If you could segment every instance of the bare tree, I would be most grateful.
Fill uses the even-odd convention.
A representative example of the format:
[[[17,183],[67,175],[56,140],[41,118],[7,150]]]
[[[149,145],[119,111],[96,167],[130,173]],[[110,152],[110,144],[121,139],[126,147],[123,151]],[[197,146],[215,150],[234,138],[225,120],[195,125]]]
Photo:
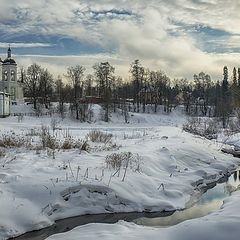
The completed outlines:
[[[104,105],[105,114],[104,115],[104,121],[108,122],[109,120],[110,110],[110,106],[112,94],[112,88],[114,80],[115,79],[113,75],[115,70],[113,66],[112,66],[107,62],[102,62],[104,63],[100,63],[93,66],[93,68],[95,71],[95,75],[98,87],[99,97],[102,98]]]
[[[53,77],[47,69],[42,69],[40,77],[40,87],[39,91],[41,102],[41,103],[45,105],[45,108],[49,108],[50,101],[52,97],[53,89]]]
[[[42,70],[40,66],[35,63],[28,67],[26,75],[24,82],[24,87],[25,95],[29,97],[33,100],[34,108],[35,109],[37,109],[37,102],[39,97],[40,89],[40,84],[41,74]]]
[[[80,65],[76,65],[75,67],[69,67],[67,70],[67,78],[70,79],[71,82],[73,87],[74,92],[73,107],[75,111],[76,115],[76,119],[79,120],[79,102],[83,92],[83,78],[85,69],[84,67]]]
[[[62,118],[64,117],[65,108],[63,103],[70,102],[72,90],[72,87],[69,85],[65,85],[63,82],[62,78],[59,75],[58,78],[55,82],[55,89],[56,99],[58,102],[58,110]]]

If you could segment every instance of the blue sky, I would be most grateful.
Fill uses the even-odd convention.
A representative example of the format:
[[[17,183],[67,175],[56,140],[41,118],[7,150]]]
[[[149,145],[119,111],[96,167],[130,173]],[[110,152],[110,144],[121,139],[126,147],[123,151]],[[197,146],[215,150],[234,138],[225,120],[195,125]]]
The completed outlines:
[[[135,59],[140,59],[145,67],[157,70],[161,69],[173,78],[184,77],[191,79],[194,73],[204,71],[210,74],[213,79],[221,79],[222,69],[225,64],[231,69],[233,66],[240,67],[240,22],[239,18],[240,6],[240,1],[236,0],[141,0],[131,1],[121,0],[117,1],[111,0],[71,0],[67,1],[61,0],[41,0],[37,1],[25,0],[20,1],[14,0],[9,1],[0,0],[0,56],[4,59],[9,42],[13,49],[14,56],[19,65],[26,67],[35,61],[48,69],[56,75],[65,73],[67,67],[77,64],[84,65],[89,73],[94,63],[104,61],[108,61],[114,65],[118,74],[128,78],[130,63]]]

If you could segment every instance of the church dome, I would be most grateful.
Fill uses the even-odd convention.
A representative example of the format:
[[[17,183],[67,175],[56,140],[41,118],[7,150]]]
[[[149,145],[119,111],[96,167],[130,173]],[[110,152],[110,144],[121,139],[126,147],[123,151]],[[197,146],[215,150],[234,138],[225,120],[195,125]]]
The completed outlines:
[[[16,63],[14,59],[12,59],[11,54],[11,50],[10,46],[9,46],[7,54],[8,54],[8,57],[1,63],[4,65],[10,65],[8,64],[16,65]]]

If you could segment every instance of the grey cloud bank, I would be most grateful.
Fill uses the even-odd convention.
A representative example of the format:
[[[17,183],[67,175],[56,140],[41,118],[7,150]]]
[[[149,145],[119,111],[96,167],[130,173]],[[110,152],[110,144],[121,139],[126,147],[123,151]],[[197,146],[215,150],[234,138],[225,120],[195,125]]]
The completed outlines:
[[[194,0],[184,0],[170,1],[156,0],[120,1],[106,0],[100,1],[94,0],[90,1],[84,0],[80,1],[74,0],[67,1],[53,0],[32,1],[28,0],[18,1],[14,0],[10,1],[0,0],[0,50],[2,54],[8,43],[12,43],[13,48],[23,48],[23,50],[16,49],[16,58],[20,64],[25,65],[35,62],[42,64],[57,74],[62,74],[69,65],[78,64],[85,65],[89,70],[95,62],[108,60],[115,66],[118,74],[127,77],[130,63],[136,58],[140,59],[145,66],[154,69],[161,69],[172,77],[186,77],[191,79],[193,74],[202,71],[208,72],[215,79],[222,79],[222,67],[225,65],[238,67],[240,56],[240,48],[238,44],[240,36],[240,20],[239,16],[240,4],[239,0],[212,0],[208,1]]]

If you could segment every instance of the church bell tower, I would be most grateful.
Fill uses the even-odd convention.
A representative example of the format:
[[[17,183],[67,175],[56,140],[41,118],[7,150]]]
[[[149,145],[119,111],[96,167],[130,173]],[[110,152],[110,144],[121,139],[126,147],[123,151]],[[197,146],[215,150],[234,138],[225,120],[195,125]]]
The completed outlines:
[[[12,51],[10,47],[10,45],[7,51],[7,58],[3,61],[2,62],[2,79],[0,82],[0,91],[7,93],[9,93],[11,97],[12,103],[16,103],[20,100],[23,101],[23,92],[22,88],[20,84],[17,80],[17,64],[13,58],[12,57]]]

